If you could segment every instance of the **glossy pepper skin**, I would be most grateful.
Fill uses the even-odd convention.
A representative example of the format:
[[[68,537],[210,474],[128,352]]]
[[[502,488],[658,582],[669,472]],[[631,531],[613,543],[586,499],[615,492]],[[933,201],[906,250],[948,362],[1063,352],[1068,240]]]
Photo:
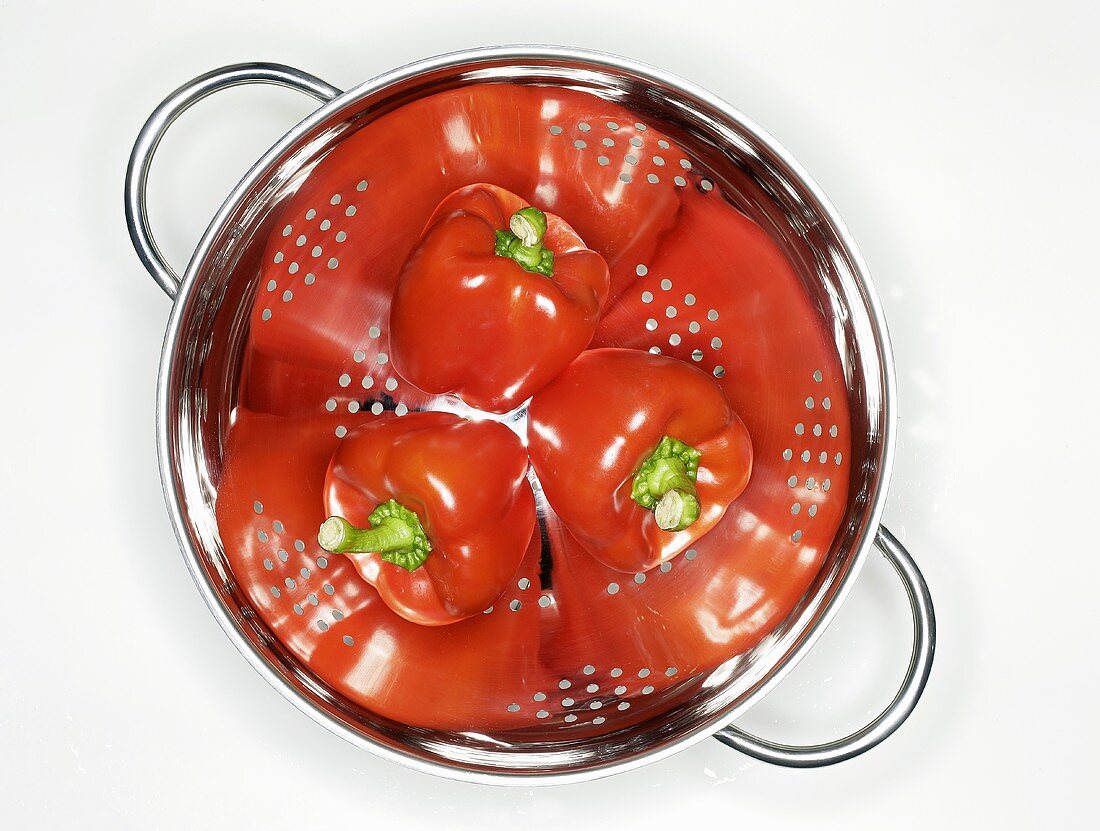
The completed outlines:
[[[526,478],[527,458],[521,442],[509,429],[493,421],[472,422],[446,412],[416,412],[403,417],[385,416],[354,428],[343,440],[329,463],[323,492],[327,519],[318,535],[318,543],[327,550],[345,554],[393,611],[413,623],[434,626],[449,624],[480,613],[494,603],[515,575],[536,526],[534,500]]]
[[[338,425],[351,427],[375,419],[372,414],[326,414],[305,418],[277,417],[237,408],[226,441],[224,474],[218,486],[216,506],[219,533],[235,586],[246,592],[259,618],[304,667],[350,701],[389,719],[431,729],[493,731],[526,727],[532,715],[528,709],[515,713],[506,708],[514,701],[514,691],[502,687],[486,666],[514,666],[518,674],[542,688],[553,680],[540,680],[542,669],[538,658],[540,613],[547,611],[532,602],[513,612],[502,597],[495,611],[446,626],[417,626],[394,613],[345,557],[323,551],[314,538],[325,517],[323,496],[326,473],[332,456],[343,441],[333,432]],[[535,535],[516,577],[538,583],[539,537]]]
[[[609,289],[609,271],[601,255],[588,249],[564,219],[533,209],[517,195],[493,185],[475,184],[453,192],[438,205],[399,276],[390,314],[391,357],[397,372],[422,390],[432,393],[453,393],[474,408],[499,413],[514,409],[564,369],[590,343]]]
[[[750,436],[714,379],[699,369],[682,361],[641,351],[609,348],[586,351],[552,383],[534,397],[529,408],[529,453],[548,501],[571,533],[598,562],[623,572],[642,572],[674,557],[714,527],[748,483],[753,461]]]

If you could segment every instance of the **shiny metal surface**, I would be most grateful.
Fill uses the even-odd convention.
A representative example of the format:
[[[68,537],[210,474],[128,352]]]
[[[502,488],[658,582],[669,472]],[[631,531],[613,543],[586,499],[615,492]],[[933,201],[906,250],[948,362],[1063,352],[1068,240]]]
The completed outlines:
[[[679,79],[633,62],[595,53],[544,47],[514,47],[471,51],[426,60],[383,75],[336,98],[293,129],[258,162],[223,205],[201,241],[181,283],[164,345],[158,396],[158,443],[166,498],[180,543],[196,583],[222,626],[250,662],[296,706],[353,743],[414,768],[466,780],[526,785],[586,779],[636,767],[679,750],[730,722],[767,692],[811,645],[834,614],[874,544],[890,470],[893,447],[893,366],[883,316],[855,245],[829,203],[803,170],[763,130],[725,103]],[[558,745],[467,734],[415,730],[374,718],[320,686],[258,618],[227,564],[212,508],[221,474],[223,443],[236,395],[247,315],[272,217],[306,178],[320,158],[360,126],[365,114],[392,109],[429,91],[497,79],[585,88],[646,113],[646,118],[691,143],[702,163],[724,180],[736,180],[755,195],[756,218],[802,267],[805,293],[831,323],[851,407],[852,459],[844,520],[818,576],[802,601],[765,641],[718,673],[699,679],[659,717],[608,736],[593,735]],[[159,254],[144,224],[144,178],[159,136],[185,104],[203,97],[186,84],[144,129],[127,179],[127,216],[135,246],[151,274],[171,296],[174,276]],[[907,715],[919,695],[931,661],[934,629],[927,627],[916,671],[920,681],[870,730],[879,741]],[[743,748],[779,763],[795,764],[793,754],[741,736]],[[857,753],[874,744],[852,737]],[[217,71],[199,81],[216,85]],[[312,89],[336,91],[319,81]]]
[[[340,94],[339,90],[309,74],[288,66],[268,63],[245,63],[215,69],[196,78],[176,90],[155,109],[141,129],[130,156],[125,177],[125,212],[127,227],[138,256],[156,282],[169,297],[174,299],[179,289],[180,277],[163,257],[149,227],[146,205],[147,181],[152,159],[165,132],[179,116],[196,103],[216,92],[236,86],[254,84],[269,84],[298,90],[325,103]]]
[[[909,553],[889,530],[880,525],[875,544],[894,568],[901,580],[911,607],[914,638],[909,666],[897,694],[887,707],[868,725],[839,740],[808,747],[785,745],[764,740],[731,726],[717,732],[716,737],[725,744],[758,760],[789,767],[805,768],[826,766],[850,759],[874,747],[892,734],[910,715],[920,698],[928,679],[934,658],[936,635],[935,616],[927,584]]]

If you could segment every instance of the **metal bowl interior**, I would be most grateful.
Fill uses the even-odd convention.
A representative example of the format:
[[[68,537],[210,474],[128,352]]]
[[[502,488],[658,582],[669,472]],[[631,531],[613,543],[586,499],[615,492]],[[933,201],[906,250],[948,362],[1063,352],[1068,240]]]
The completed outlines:
[[[749,707],[807,650],[834,613],[870,550],[882,507],[892,454],[892,360],[881,311],[855,245],[830,204],[805,172],[766,133],[727,104],[678,79],[620,58],[561,49],[524,47],[474,51],[423,61],[374,79],[338,97],[294,128],[257,163],[221,208],[201,242],[186,273],[164,344],[159,393],[158,440],[166,495],[180,541],[195,580],[221,624],[252,664],[299,708],[354,743],[406,765],[460,779],[525,784],[589,778],[634,767],[670,753],[713,732]],[[713,180],[739,196],[738,207],[764,228],[793,264],[809,303],[831,331],[850,410],[850,480],[840,527],[813,582],[795,608],[757,646],[687,684],[649,719],[620,730],[546,742],[413,728],[375,716],[338,695],[292,656],[256,613],[228,565],[214,511],[260,265],[277,211],[298,189],[321,158],[371,120],[426,95],[465,85],[504,82],[581,89],[638,112],[688,149]]]

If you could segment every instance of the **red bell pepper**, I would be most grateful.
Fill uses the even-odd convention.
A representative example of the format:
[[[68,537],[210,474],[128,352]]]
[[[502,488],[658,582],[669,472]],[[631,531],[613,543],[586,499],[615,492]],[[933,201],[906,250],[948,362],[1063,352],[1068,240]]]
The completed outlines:
[[[489,731],[527,727],[534,719],[534,708],[509,709],[516,696],[489,667],[509,667],[538,689],[550,689],[557,679],[545,677],[539,659],[540,618],[551,610],[537,604],[540,537],[534,536],[513,583],[491,611],[448,626],[431,627],[412,623],[395,614],[361,576],[348,558],[323,551],[313,537],[325,517],[323,494],[328,463],[341,442],[335,428],[374,420],[370,413],[286,419],[237,408],[226,440],[223,473],[217,485],[216,515],[219,535],[234,589],[246,594],[258,618],[309,673],[349,700],[385,718],[430,729]]]
[[[564,369],[590,342],[608,291],[609,273],[603,257],[588,249],[564,220],[536,209],[505,189],[480,183],[455,191],[439,204],[400,275],[390,313],[391,355],[396,370],[420,389],[434,393],[455,393],[471,406],[498,413],[514,409]]]
[[[599,562],[627,573],[644,571],[674,557],[714,527],[730,505],[746,487],[753,463],[750,435],[713,379],[696,367],[674,359],[633,350],[599,349],[584,352],[566,371],[534,397],[529,408],[529,453],[548,501],[571,532]]]
[[[249,327],[241,403],[255,411],[286,415],[319,413],[331,397],[342,410],[350,402],[363,370],[387,349],[389,305],[401,269],[439,202],[456,189],[488,180],[546,211],[565,218],[589,248],[602,254],[610,270],[612,298],[637,278],[638,265],[649,262],[675,220],[689,189],[673,183],[684,153],[671,138],[637,123],[639,116],[616,104],[581,91],[510,84],[478,84],[433,95],[373,118],[322,158],[271,220],[272,234],[263,254],[239,267],[259,271],[258,287]],[[352,389],[337,388],[336,379],[346,372],[356,378]],[[357,366],[352,357],[359,350],[367,357]],[[381,330],[380,338],[366,335],[374,326]]]
[[[406,619],[424,625],[446,625],[483,612],[499,597],[516,573],[535,527],[534,499],[526,481],[527,457],[521,442],[507,427],[493,421],[471,422],[447,412],[417,412],[404,417],[383,416],[350,431],[333,456],[326,479],[324,504],[329,517],[321,526],[317,542],[328,551],[345,554],[391,609]]]

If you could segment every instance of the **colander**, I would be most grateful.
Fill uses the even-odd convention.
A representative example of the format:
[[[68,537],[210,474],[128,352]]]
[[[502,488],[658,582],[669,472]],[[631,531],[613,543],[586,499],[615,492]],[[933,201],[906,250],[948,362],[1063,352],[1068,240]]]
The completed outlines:
[[[129,232],[142,263],[174,303],[163,348],[158,389],[158,450],[166,501],[187,565],[215,617],[249,662],[292,703],[338,735],[373,753],[417,769],[462,780],[523,785],[590,779],[654,762],[709,735],[757,759],[793,767],[823,766],[856,756],[882,741],[910,715],[925,687],[934,654],[935,620],[926,583],[907,551],[880,522],[894,449],[894,369],[883,313],[855,244],[825,195],[781,146],[743,114],[688,82],[628,59],[577,49],[522,46],[463,51],[416,62],[343,92],[304,72],[274,63],[239,64],[211,71],[178,89],[155,110],[139,134],[126,175],[125,204]],[[570,177],[608,204],[689,212],[703,200],[722,200],[775,245],[789,264],[765,276],[736,269],[715,281],[686,266],[704,245],[689,234],[648,251],[624,243],[609,260],[621,289],[597,337],[597,345],[651,350],[690,361],[716,377],[753,434],[755,465],[751,485],[718,527],[677,558],[645,574],[612,573],[576,549],[532,477],[541,528],[516,579],[499,600],[466,625],[511,632],[515,638],[484,661],[475,683],[438,682],[466,716],[410,712],[388,705],[385,684],[400,684],[402,671],[431,672],[452,627],[395,637],[379,623],[378,600],[343,558],[320,551],[315,541],[318,517],[281,503],[273,482],[288,475],[288,456],[337,442],[357,423],[388,413],[400,418],[412,409],[446,409],[481,418],[452,397],[427,395],[404,381],[387,357],[388,279],[372,228],[387,211],[387,193],[406,171],[371,161],[383,137],[433,130],[454,139],[456,127],[423,121],[424,103],[457,94],[475,105],[486,84],[522,86],[553,101],[586,101],[584,118],[567,120],[553,103],[500,128],[569,152]],[[908,670],[896,696],[871,724],[838,741],[799,748],[752,736],[731,724],[784,676],[827,626],[875,546],[897,570],[911,607],[915,635]],[[255,82],[304,91],[324,104],[279,140],[238,184],[206,230],[182,278],[167,264],[150,233],[145,180],[165,129],[191,105],[222,89]],[[274,394],[255,394],[259,358],[276,339],[308,356],[317,338],[341,344],[339,357],[278,368]],[[693,603],[695,639],[684,639],[666,620]],[[246,455],[233,449],[242,424],[262,438],[262,452]],[[332,317],[300,311],[310,291],[332,305]],[[522,407],[501,419],[524,436],[526,413]],[[551,204],[556,192],[543,181],[528,185]],[[394,650],[417,660],[400,668]]]

